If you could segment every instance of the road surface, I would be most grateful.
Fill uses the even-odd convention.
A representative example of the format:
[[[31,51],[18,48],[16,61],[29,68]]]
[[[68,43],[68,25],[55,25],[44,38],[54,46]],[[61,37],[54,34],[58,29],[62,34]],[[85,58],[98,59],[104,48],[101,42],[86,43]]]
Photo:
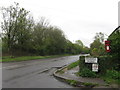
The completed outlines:
[[[53,72],[57,69],[61,67],[77,60],[78,60],[80,55],[76,55],[74,56],[68,56],[56,58],[45,59],[35,60],[27,61],[17,62],[3,63],[2,66],[2,88],[71,88],[73,87],[69,85],[56,79],[53,75]]]

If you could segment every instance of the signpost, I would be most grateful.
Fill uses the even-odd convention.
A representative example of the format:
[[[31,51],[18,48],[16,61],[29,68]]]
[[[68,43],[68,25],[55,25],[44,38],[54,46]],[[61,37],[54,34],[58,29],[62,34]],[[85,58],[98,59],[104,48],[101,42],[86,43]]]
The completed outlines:
[[[97,58],[93,58],[87,57],[85,59],[85,63],[97,63],[98,59]]]
[[[85,63],[89,63],[92,64],[92,71],[97,72],[98,72],[98,58],[86,57],[85,58]]]
[[[97,72],[98,72],[98,64],[92,64],[92,71]]]

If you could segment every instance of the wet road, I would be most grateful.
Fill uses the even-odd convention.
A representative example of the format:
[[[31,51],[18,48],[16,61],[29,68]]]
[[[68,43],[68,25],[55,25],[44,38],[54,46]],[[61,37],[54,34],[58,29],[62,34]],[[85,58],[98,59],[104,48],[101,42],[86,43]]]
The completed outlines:
[[[73,87],[69,85],[56,79],[57,78],[53,77],[53,73],[56,69],[68,64],[77,60],[78,60],[80,55],[77,55],[73,56],[68,56],[56,58],[46,59],[35,60],[27,61],[17,62],[7,63],[3,63],[2,66],[3,70],[2,68],[2,87],[5,88],[71,88]]]

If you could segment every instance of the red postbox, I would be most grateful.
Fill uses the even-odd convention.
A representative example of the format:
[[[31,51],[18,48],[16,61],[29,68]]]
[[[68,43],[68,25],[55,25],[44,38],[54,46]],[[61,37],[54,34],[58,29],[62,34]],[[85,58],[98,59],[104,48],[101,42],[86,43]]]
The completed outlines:
[[[106,40],[108,41],[105,41],[105,48],[106,52],[110,52],[110,41]]]

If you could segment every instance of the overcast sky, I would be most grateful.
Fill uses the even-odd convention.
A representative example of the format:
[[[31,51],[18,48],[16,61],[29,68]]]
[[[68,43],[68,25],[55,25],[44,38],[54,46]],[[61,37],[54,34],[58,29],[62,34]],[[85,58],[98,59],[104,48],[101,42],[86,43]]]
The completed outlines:
[[[19,6],[22,7],[29,11],[30,11],[30,13],[34,18],[36,21],[42,16],[49,20],[49,21],[51,25],[60,27],[63,31],[68,39],[73,42],[76,40],[80,39],[84,44],[84,45],[89,46],[93,41],[93,39],[95,35],[95,33],[100,32],[102,32],[108,35],[118,26],[118,1],[120,0],[0,0],[0,7],[2,6],[6,7],[11,5],[15,3],[13,2],[17,2],[21,5]]]

